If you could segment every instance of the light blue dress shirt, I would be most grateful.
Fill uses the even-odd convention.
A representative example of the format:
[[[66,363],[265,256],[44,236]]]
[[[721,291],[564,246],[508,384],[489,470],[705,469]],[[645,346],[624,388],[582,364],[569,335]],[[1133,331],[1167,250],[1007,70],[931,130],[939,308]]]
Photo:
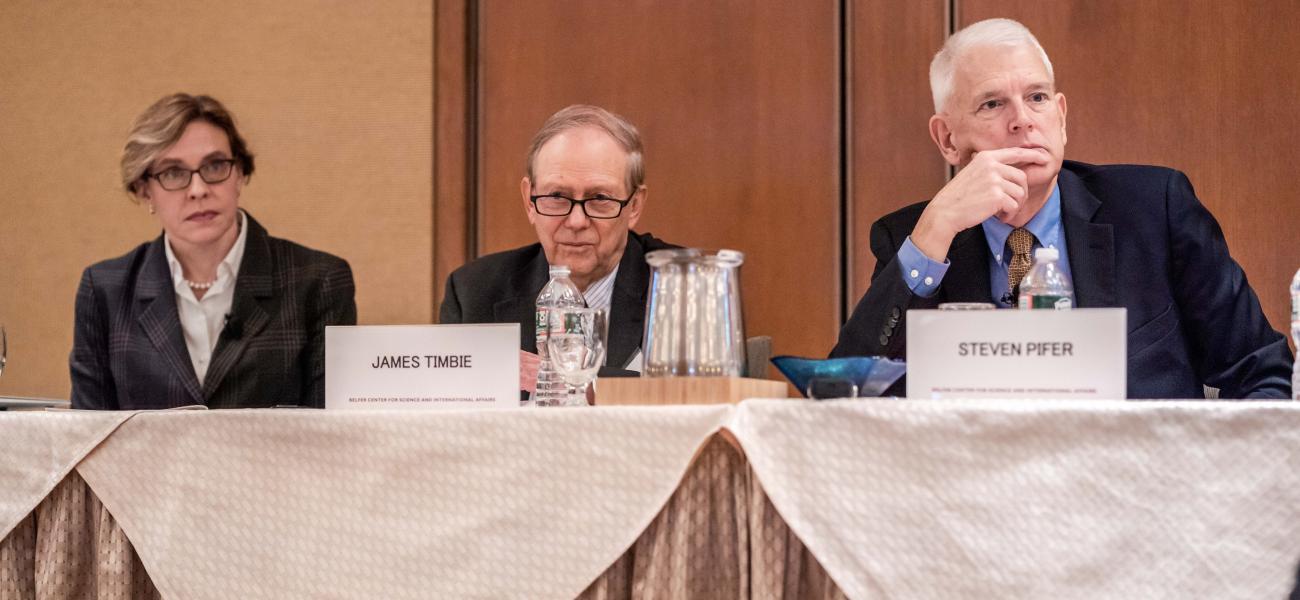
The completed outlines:
[[[932,297],[937,290],[950,264],[946,259],[942,264],[924,255],[913,243],[909,235],[899,250],[899,263],[904,279],[913,293],[923,297]],[[1002,301],[1008,289],[1008,272],[1011,255],[1006,250],[1006,241],[1013,228],[994,217],[989,218],[981,224],[990,250],[990,298],[1000,308],[1007,308],[1015,305],[1014,298],[1010,304]],[[1054,185],[1051,196],[1039,211],[1025,226],[1035,237],[1034,248],[1045,247],[1056,248],[1060,256],[1058,263],[1068,278],[1071,272],[1062,224],[1059,186]]]

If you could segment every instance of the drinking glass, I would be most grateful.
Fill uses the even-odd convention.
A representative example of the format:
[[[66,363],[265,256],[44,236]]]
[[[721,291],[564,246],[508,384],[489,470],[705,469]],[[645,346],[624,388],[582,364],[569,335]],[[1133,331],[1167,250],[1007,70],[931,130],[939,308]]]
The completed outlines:
[[[575,406],[587,405],[586,390],[605,361],[608,326],[608,312],[603,308],[577,308],[567,307],[550,309],[550,332],[547,345],[552,366],[568,386],[568,397],[564,405]]]

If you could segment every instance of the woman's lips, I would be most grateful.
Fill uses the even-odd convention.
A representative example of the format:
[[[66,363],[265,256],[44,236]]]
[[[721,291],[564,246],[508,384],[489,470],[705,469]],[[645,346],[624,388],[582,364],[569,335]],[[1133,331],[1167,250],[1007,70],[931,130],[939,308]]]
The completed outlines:
[[[215,218],[219,214],[215,211],[200,211],[202,212],[195,213],[186,218],[186,221],[207,222]]]

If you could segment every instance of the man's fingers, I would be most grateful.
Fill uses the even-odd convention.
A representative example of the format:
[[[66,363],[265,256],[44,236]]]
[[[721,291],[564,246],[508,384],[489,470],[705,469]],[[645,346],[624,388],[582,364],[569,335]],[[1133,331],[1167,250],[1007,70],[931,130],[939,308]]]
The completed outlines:
[[[1024,200],[1027,195],[1027,190],[1024,184],[1005,179],[1001,183],[1001,187],[1007,196],[1017,203]]]
[[[1051,160],[1051,154],[1044,148],[1030,148],[1012,147],[980,152],[979,155],[987,155],[989,159],[1005,165],[1019,165],[1030,164],[1047,165]]]
[[[1016,199],[1009,197],[1003,199],[1002,203],[1001,212],[1007,215],[1013,215],[1019,211],[1020,205]]]
[[[1019,212],[1020,206],[1018,202],[1012,198],[1004,196],[1001,201],[999,210],[995,214],[1000,221],[1007,223]]]
[[[1028,178],[1024,171],[1014,166],[1000,164],[996,164],[995,168],[997,173],[1007,182],[1016,185],[1021,191],[1021,193],[1012,195],[1018,197],[1022,197],[1028,192]]]

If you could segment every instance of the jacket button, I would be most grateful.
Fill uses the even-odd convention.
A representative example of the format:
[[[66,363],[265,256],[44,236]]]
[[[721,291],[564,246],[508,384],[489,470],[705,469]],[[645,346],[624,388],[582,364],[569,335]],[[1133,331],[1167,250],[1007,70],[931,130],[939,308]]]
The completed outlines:
[[[891,316],[887,321],[887,325],[890,327],[895,327],[898,323],[898,318],[896,317]]]
[[[893,307],[890,314],[891,316],[896,319],[901,317],[901,311],[899,307]]]
[[[887,337],[892,336],[894,331],[892,326],[886,325],[882,330],[882,334]]]
[[[879,337],[879,342],[882,347],[887,346],[889,342],[889,337],[884,335],[883,335]]]

